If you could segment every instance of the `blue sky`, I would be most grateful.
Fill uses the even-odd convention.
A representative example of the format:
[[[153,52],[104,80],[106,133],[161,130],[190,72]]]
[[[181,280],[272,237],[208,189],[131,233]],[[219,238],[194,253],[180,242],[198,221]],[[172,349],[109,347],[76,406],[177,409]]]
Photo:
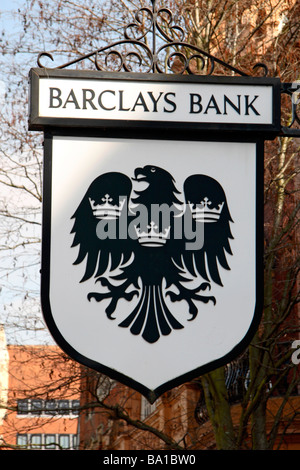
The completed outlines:
[[[25,2],[24,0],[0,0],[0,8],[1,16],[0,14],[1,30],[3,26],[3,24],[8,24],[9,18],[10,17],[6,14],[2,14],[4,13],[15,10],[19,7],[26,3]]]
[[[1,11],[4,10],[9,10],[14,9],[17,5],[17,7],[20,5],[26,3],[22,0],[1,0],[0,3],[0,7]]]
[[[9,34],[9,32],[14,30],[15,24],[14,25],[13,11],[18,9],[21,5],[25,3],[24,0],[0,0],[0,33],[4,30]],[[1,70],[0,73],[0,98],[4,89],[4,85],[1,79]]]

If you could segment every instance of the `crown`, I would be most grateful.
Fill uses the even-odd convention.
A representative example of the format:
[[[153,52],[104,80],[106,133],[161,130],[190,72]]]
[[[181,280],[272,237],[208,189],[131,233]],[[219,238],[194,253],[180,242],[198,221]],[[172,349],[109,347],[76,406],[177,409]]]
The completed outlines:
[[[170,231],[170,227],[166,228],[163,234],[155,230],[158,228],[156,224],[152,221],[151,222],[147,227],[149,229],[148,233],[144,232],[140,232],[140,231],[135,225],[135,228],[138,240],[140,244],[144,246],[155,247],[159,247],[164,245],[165,244],[168,237]]]
[[[223,202],[218,205],[218,209],[210,209],[209,207],[211,203],[211,202],[206,196],[195,209],[194,204],[189,202],[189,205],[192,213],[192,217],[198,222],[202,222],[209,223],[215,222],[219,220],[221,212],[223,208],[224,202]]]
[[[119,205],[114,205],[110,204],[113,199],[111,198],[109,194],[107,194],[101,199],[103,202],[103,204],[95,204],[95,200],[94,202],[90,197],[89,200],[93,213],[93,215],[97,218],[102,219],[100,218],[111,219],[116,219],[120,217],[122,209],[123,209],[125,202],[125,197],[124,199],[120,201]]]

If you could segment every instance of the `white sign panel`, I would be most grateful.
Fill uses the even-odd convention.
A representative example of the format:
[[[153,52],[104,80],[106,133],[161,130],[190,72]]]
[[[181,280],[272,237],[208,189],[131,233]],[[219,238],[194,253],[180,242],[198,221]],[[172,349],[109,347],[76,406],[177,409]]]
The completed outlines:
[[[257,235],[257,143],[160,140],[52,136],[45,140],[46,175],[43,243],[42,300],[44,315],[49,328],[59,345],[74,358],[125,383],[142,392],[151,402],[164,391],[190,378],[227,362],[248,341],[257,325],[261,302],[257,279],[259,274]]]
[[[280,81],[274,78],[218,77],[188,75],[179,76],[173,75],[116,73],[38,69],[32,69],[30,74],[31,94],[29,125],[31,130],[38,130],[48,126],[56,126],[61,128],[84,127],[107,129],[112,127],[122,129],[177,129],[181,131],[202,130],[211,131],[244,130],[255,132],[256,136],[263,133],[265,138],[274,138],[274,134],[278,133],[280,122]]]
[[[186,83],[175,83],[159,82],[155,83],[114,80],[82,80],[42,78],[39,83],[39,117],[52,117],[84,119],[101,119],[159,121],[230,123],[273,124],[273,90],[272,86],[221,84],[190,83],[187,87]]]

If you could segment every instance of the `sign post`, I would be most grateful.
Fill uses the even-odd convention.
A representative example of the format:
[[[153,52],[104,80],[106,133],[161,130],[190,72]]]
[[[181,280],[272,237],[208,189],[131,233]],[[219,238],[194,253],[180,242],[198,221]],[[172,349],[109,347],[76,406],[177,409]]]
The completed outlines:
[[[166,390],[229,362],[246,348],[258,326],[263,306],[263,143],[282,132],[280,121],[280,81],[274,78],[232,77],[65,70],[67,64],[61,69],[34,68],[30,73],[31,95],[29,129],[44,131],[44,180],[41,288],[42,311],[49,330],[60,347],[75,360],[139,391],[152,403]]]

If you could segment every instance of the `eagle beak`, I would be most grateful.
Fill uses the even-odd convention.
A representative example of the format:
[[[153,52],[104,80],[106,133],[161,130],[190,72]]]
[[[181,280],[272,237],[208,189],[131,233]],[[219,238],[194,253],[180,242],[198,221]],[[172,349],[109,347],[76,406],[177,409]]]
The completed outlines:
[[[146,176],[143,168],[136,168],[134,173],[134,177],[131,179],[134,181],[147,181],[147,177]]]

